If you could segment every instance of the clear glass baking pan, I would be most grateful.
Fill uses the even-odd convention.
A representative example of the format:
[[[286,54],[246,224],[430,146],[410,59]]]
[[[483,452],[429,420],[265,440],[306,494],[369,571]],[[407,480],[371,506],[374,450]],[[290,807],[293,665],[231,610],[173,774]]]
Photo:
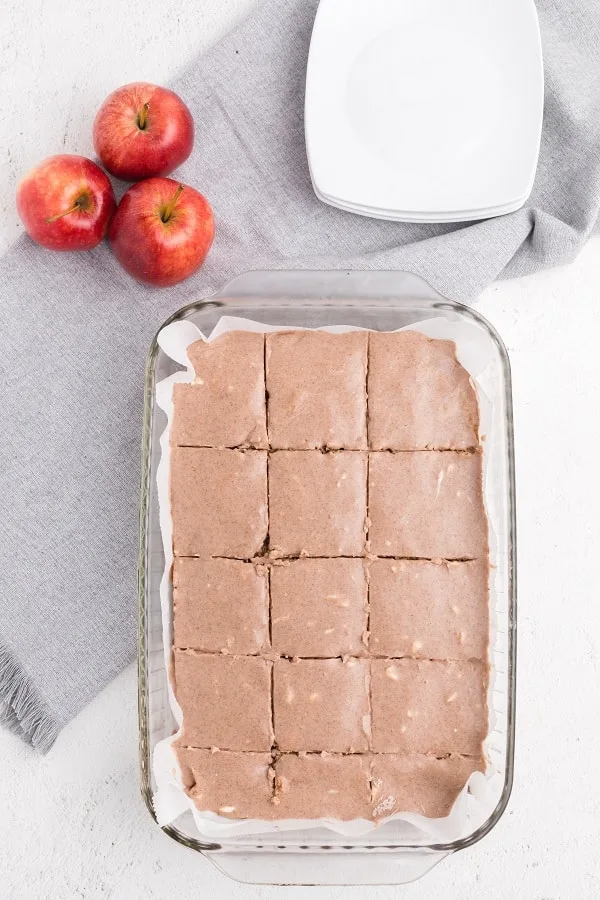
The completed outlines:
[[[452,843],[424,844],[422,834],[415,829],[414,838],[399,840],[394,821],[384,823],[359,840],[336,834],[327,828],[203,841],[189,813],[163,829],[170,837],[210,858],[225,873],[242,882],[277,884],[402,884],[422,876],[447,855],[471,845],[486,835],[504,813],[511,792],[514,760],[516,651],[515,502],[512,403],[509,359],[502,341],[486,320],[469,308],[444,299],[417,276],[400,272],[277,271],[247,273],[238,277],[213,296],[180,309],[169,321],[191,319],[207,336],[224,313],[274,325],[308,327],[341,324],[379,330],[394,330],[429,318],[469,321],[474,343],[483,347],[492,365],[485,387],[493,408],[494,426],[493,448],[486,442],[484,453],[496,453],[494,499],[487,512],[497,541],[492,560],[496,589],[496,610],[490,660],[494,673],[495,716],[490,749],[499,776],[496,808],[482,821],[474,821],[471,831]],[[172,373],[177,367],[160,349],[155,338],[150,350],[146,372],[140,522],[139,595],[139,736],[142,795],[153,818],[152,796],[154,788],[151,760],[155,745],[177,729],[168,702],[159,587],[164,568],[164,556],[159,525],[156,480],[160,437],[167,420],[155,404],[155,384]]]

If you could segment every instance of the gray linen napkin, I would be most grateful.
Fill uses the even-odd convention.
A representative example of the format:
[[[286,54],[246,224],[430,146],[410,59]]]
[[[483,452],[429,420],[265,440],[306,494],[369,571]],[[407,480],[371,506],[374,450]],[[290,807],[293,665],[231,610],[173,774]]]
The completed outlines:
[[[0,597],[0,717],[36,747],[47,751],[61,728],[135,655],[137,524],[144,354],[157,327],[173,310],[211,291],[233,275],[252,268],[346,268],[405,269],[421,274],[443,294],[470,301],[495,278],[525,274],[572,259],[597,224],[600,197],[600,8],[595,0],[541,0],[539,6],[545,58],[546,108],[540,163],[534,192],[524,209],[502,218],[465,226],[410,225],[372,221],[321,205],[312,193],[305,156],[303,130],[303,86],[306,57],[317,0],[271,0],[192,66],[174,85],[193,109],[198,145],[179,177],[205,192],[215,207],[218,236],[206,266],[191,281],[159,292],[137,285],[119,268],[106,245],[86,254],[54,254],[22,238],[0,262],[1,312],[0,344],[2,464],[0,472],[2,573]]]

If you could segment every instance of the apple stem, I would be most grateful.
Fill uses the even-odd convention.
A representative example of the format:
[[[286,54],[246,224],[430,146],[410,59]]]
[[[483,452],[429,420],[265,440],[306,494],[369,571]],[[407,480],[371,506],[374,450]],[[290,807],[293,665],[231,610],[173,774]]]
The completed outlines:
[[[150,104],[147,101],[143,106],[141,111],[138,116],[137,123],[140,130],[145,130],[146,126],[147,118],[148,113]]]
[[[51,223],[76,211],[81,210],[85,208],[86,204],[85,198],[79,197],[75,202],[72,207],[64,211],[46,219],[46,223]]]
[[[178,200],[184,188],[180,183],[172,198],[162,210],[161,219],[163,223],[167,223],[172,215]]]

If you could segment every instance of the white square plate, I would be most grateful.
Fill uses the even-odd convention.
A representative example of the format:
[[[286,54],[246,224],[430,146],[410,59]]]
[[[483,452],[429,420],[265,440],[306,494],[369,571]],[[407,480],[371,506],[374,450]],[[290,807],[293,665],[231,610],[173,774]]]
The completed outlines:
[[[314,25],[307,70],[305,122],[308,159],[315,192],[328,202],[366,214],[398,218],[433,221],[485,217],[485,211],[521,206],[531,191],[538,157],[543,107],[543,71],[539,28],[533,0],[321,0]]]
[[[315,188],[316,195],[324,203],[362,216],[400,222],[421,223],[439,223],[468,222],[485,219],[507,214],[520,208],[528,197],[522,197],[501,206],[485,209],[463,210],[452,213],[420,213],[408,211],[384,210],[347,203],[337,198],[322,194]]]

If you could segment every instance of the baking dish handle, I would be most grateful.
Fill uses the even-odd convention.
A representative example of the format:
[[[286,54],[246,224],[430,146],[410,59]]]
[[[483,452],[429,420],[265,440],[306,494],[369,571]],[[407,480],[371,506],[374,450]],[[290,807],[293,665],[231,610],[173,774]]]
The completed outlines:
[[[220,871],[239,882],[252,884],[289,885],[390,885],[409,883],[422,877],[447,855],[449,851],[437,851],[426,848],[396,848],[374,847],[370,849],[322,847],[266,849],[259,853],[253,848],[244,853],[244,848],[203,852]]]
[[[234,300],[242,298],[249,302],[249,298],[259,297],[262,305],[274,299],[279,305],[283,299],[311,299],[315,302],[361,298],[361,302],[403,297],[415,300],[446,303],[446,299],[420,277],[412,273],[396,271],[360,270],[332,270],[326,271],[304,270],[257,270],[246,272],[235,277],[210,298],[214,300]]]

